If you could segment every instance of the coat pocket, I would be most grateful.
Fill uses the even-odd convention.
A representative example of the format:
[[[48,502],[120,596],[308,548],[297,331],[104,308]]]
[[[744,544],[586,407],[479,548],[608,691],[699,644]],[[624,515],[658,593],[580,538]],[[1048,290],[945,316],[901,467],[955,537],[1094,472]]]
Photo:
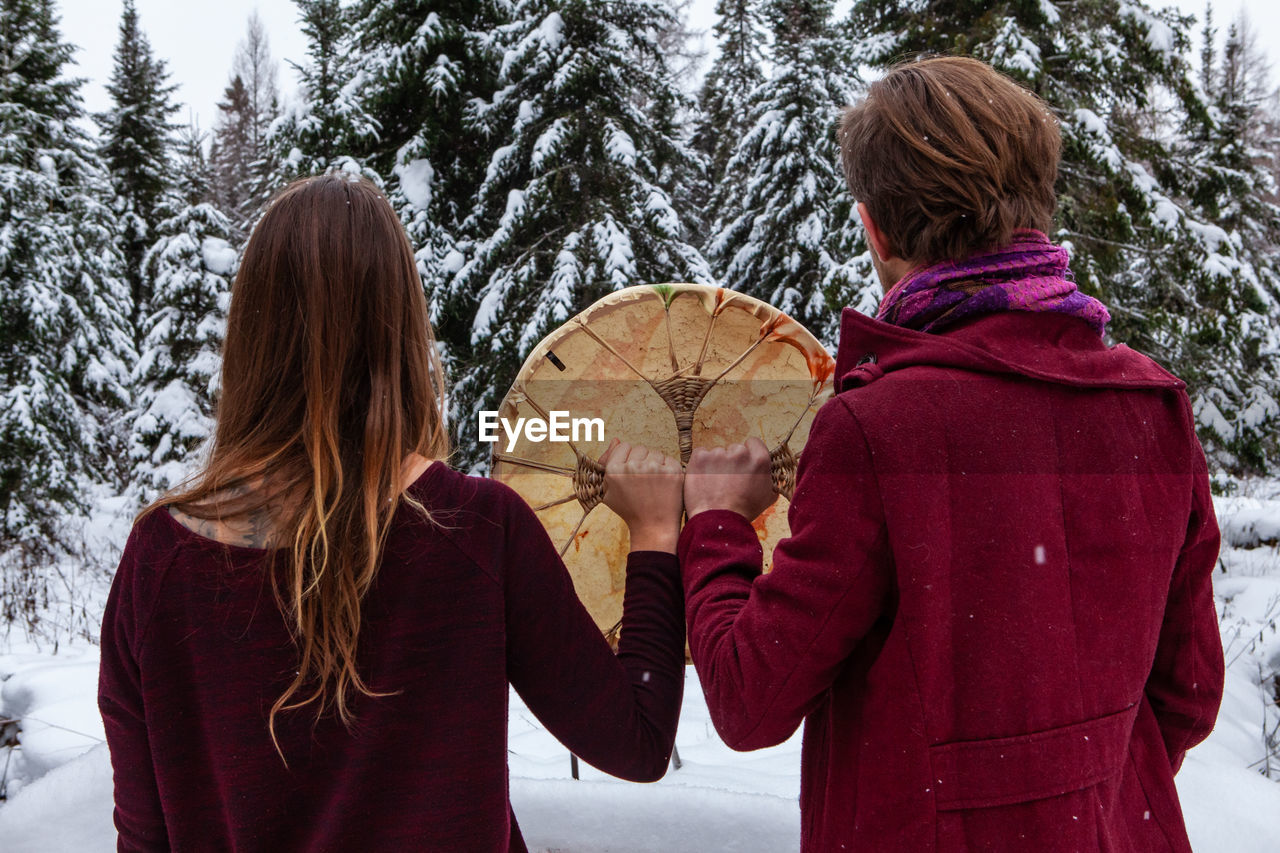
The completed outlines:
[[[1071,725],[1010,737],[946,743],[929,747],[929,756],[934,775],[937,810],[944,811],[999,806],[1056,796],[1091,786],[1122,772],[1138,704],[1118,712]]]

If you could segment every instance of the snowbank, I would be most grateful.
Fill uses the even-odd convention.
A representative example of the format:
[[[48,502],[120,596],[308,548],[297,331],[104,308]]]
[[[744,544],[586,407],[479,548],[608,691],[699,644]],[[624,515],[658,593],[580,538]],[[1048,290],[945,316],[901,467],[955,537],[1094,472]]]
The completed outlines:
[[[108,751],[105,744],[100,744],[74,760],[64,764],[26,787],[0,808],[0,845],[6,853],[111,853],[116,850],[116,835],[112,819],[112,777]]]
[[[1280,848],[1280,785],[1240,766],[1213,760],[1212,752],[1200,747],[1189,753],[1176,781],[1193,850],[1203,853],[1273,853]]]
[[[1276,545],[1280,540],[1280,500],[1268,500],[1249,497],[1236,497],[1216,501],[1216,508],[1224,545],[1235,548],[1253,548],[1267,544]]]
[[[96,702],[96,694],[99,660],[96,647],[82,647],[59,655],[25,654],[0,658],[0,718],[21,720],[20,745],[7,760],[8,794],[20,790],[25,780],[39,778],[106,740]]]
[[[668,853],[672,851],[741,851],[745,853],[786,853],[799,850],[799,812],[797,803],[775,797],[713,789],[600,782],[511,779],[511,798],[518,822],[532,852],[572,850],[576,853]]]

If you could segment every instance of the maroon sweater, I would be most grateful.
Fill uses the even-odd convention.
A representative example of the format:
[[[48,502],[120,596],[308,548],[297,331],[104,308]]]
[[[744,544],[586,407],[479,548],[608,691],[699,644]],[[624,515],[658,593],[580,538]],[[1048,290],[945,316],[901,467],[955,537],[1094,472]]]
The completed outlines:
[[[754,528],[735,512],[704,512],[690,519],[679,540],[692,653],[715,725],[730,747],[752,749],[781,742],[805,721],[800,798],[805,851],[1190,851],[1172,778],[1186,750],[1210,733],[1222,692],[1224,667],[1210,580],[1219,546],[1206,469],[1182,383],[1134,351],[1107,347],[1084,321],[1059,315],[1012,312],[980,318],[933,336],[887,325],[846,310],[836,373],[841,392],[817,414],[803,453],[789,518],[792,536],[776,546],[771,574],[761,576],[762,552]]]
[[[104,616],[99,700],[114,768],[119,849],[300,850],[525,850],[507,795],[508,682],[565,747],[604,771],[634,781],[653,781],[663,776],[671,753],[683,684],[683,630],[678,571],[674,555],[636,552],[629,558],[624,613],[628,627],[616,658],[576,597],[569,576],[534,513],[514,492],[495,482],[463,476],[436,462],[410,489],[439,522],[435,527],[403,506],[399,508],[375,586],[364,603],[358,665],[372,690],[394,695],[356,699],[357,722],[350,732],[329,716],[316,724],[312,707],[279,716],[276,729],[289,767],[283,765],[267,733],[267,714],[296,665],[296,653],[263,571],[264,551],[220,544],[189,531],[163,510],[138,521],[128,541]]]

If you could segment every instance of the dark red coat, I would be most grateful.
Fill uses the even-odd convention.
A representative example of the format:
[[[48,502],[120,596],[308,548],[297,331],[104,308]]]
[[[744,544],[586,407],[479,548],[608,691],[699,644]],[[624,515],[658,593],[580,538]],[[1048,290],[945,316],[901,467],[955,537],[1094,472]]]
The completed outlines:
[[[643,782],[663,776],[672,749],[685,674],[678,572],[674,555],[642,551],[629,557],[623,610],[629,626],[616,658],[579,600],[557,551],[528,504],[503,484],[460,475],[437,461],[409,490],[439,522],[433,526],[402,505],[393,523],[375,585],[363,601],[359,669],[379,698],[355,697],[356,723],[350,731],[330,715],[316,723],[313,707],[279,715],[276,730],[289,767],[283,765],[267,732],[267,711],[289,682],[298,657],[266,578],[263,551],[220,544],[187,530],[162,509],[134,525],[104,615],[99,699],[114,771],[119,850],[315,851],[522,851],[526,848],[509,806],[507,770],[508,682],[553,735],[577,754],[606,772]]]
[[[801,803],[803,844],[806,851],[1053,850],[1190,850],[1172,778],[1186,750],[1210,733],[1220,700],[1225,669],[1209,579],[1220,545],[1203,457],[1182,383],[1127,347],[1107,348],[1083,321],[1060,315],[1011,312],[974,320],[937,335],[893,327],[845,310],[836,376],[843,390],[818,413],[802,458],[790,519],[792,536],[777,546],[772,574],[757,578],[762,556],[756,533],[740,515],[722,510],[691,518],[679,542],[692,654],[719,734],[738,750],[782,742],[804,720]]]

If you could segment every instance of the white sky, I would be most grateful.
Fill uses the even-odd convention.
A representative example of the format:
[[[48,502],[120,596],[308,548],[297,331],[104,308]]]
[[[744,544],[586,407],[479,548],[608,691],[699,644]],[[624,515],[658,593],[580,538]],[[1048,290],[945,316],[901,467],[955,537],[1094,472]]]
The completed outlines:
[[[256,8],[267,30],[273,57],[279,62],[281,91],[291,93],[296,85],[296,76],[285,60],[304,61],[306,43],[297,25],[297,10],[291,0],[136,0],[141,26],[149,38],[155,54],[169,65],[172,81],[180,86],[174,98],[185,106],[174,118],[183,123],[193,114],[203,130],[211,130],[216,117],[216,105],[228,81],[230,65],[238,42],[243,38],[248,15]],[[72,72],[89,80],[82,90],[86,107],[92,112],[106,110],[110,104],[104,86],[110,75],[122,4],[121,0],[60,0],[62,36],[82,49],[76,54],[79,67]],[[1275,58],[1280,47],[1280,3],[1275,0],[1211,0],[1220,31],[1244,8],[1258,34],[1258,44]],[[716,0],[693,0],[690,12],[694,27],[710,30]],[[1200,19],[1205,6],[1204,0],[1176,0],[1176,6]],[[1199,29],[1197,25],[1193,53],[1198,54]],[[1153,6],[1165,5],[1165,0],[1149,0]]]
[[[248,17],[256,9],[263,21],[273,58],[279,63],[279,79],[282,92],[293,92],[297,79],[286,58],[301,63],[305,58],[306,43],[297,23],[297,7],[289,0],[135,0],[140,26],[149,38],[154,54],[168,64],[171,82],[179,85],[173,99],[184,106],[174,117],[180,123],[188,122],[190,109],[203,130],[211,130],[217,115],[216,105],[229,81],[230,70],[236,47],[245,35]],[[58,0],[63,38],[82,49],[75,55],[79,67],[70,72],[89,80],[81,90],[87,110],[98,113],[109,108],[110,100],[104,88],[111,75],[123,0]]]

